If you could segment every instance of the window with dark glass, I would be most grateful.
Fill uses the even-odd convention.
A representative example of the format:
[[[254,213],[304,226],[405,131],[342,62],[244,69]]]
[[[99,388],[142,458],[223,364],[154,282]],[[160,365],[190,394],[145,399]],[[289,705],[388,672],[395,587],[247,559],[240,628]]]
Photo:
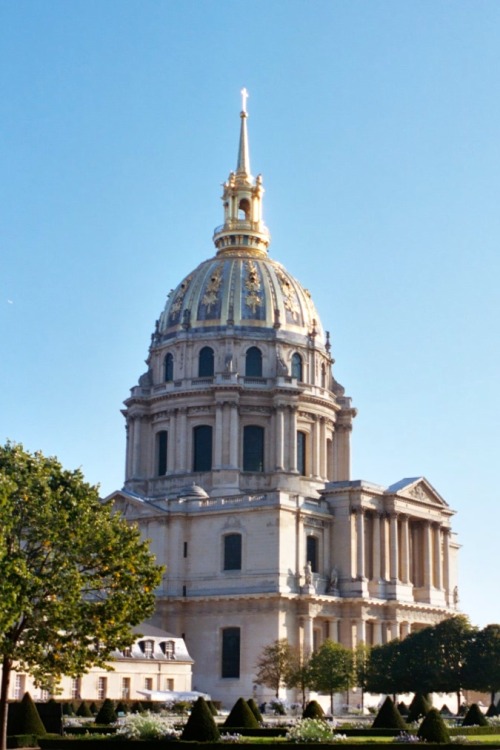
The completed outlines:
[[[300,475],[306,476],[306,433],[299,431],[297,433],[297,469]]]
[[[173,380],[173,366],[174,362],[172,353],[167,353],[164,360],[164,376],[165,382],[169,382]]]
[[[301,382],[303,378],[303,373],[302,358],[299,353],[294,353],[292,357],[291,364],[291,376]]]
[[[201,425],[194,428],[193,435],[194,435],[193,468],[194,471],[210,471],[212,467],[212,427],[207,425]]]
[[[244,426],[243,435],[243,471],[264,472],[264,428],[254,425]]]
[[[226,628],[222,630],[222,653],[221,678],[239,678],[240,674],[240,628]]]
[[[249,377],[262,377],[262,354],[259,348],[254,346],[249,348],[246,354],[245,371],[245,375]]]
[[[224,536],[224,570],[241,570],[242,558],[242,538],[241,534],[228,534]]]
[[[307,562],[310,563],[312,572],[317,573],[318,571],[318,539],[313,536],[307,536],[306,545],[306,550]]]
[[[212,377],[214,374],[214,353],[212,348],[208,347],[203,347],[200,351],[199,356],[199,360],[198,377]]]
[[[167,470],[167,462],[168,440],[168,432],[163,430],[157,433],[156,439],[157,447],[157,475],[162,476],[166,474]]]

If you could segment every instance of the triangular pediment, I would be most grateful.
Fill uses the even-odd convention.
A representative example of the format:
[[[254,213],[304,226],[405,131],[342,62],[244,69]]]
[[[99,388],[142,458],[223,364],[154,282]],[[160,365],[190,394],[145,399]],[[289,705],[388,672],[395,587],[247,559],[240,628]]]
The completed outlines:
[[[119,490],[113,492],[104,499],[105,502],[112,502],[114,509],[120,513],[128,520],[133,521],[148,517],[162,515],[165,511],[163,500],[154,501],[142,498],[123,490]]]
[[[415,477],[413,478],[405,478],[387,488],[386,494],[396,495],[407,498],[411,498],[416,501],[428,505],[444,508],[449,508],[448,504],[425,477]]]

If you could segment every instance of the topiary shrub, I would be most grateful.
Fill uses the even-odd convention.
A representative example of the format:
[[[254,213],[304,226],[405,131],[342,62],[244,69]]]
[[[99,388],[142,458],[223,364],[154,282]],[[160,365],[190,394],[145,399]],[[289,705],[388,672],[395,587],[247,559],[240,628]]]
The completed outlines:
[[[254,699],[250,698],[247,702],[248,705],[254,716],[259,724],[263,722],[263,718],[261,713]]]
[[[96,715],[98,712],[98,708],[95,702],[93,700],[90,705],[90,710],[92,714],[92,715]]]
[[[240,697],[234,705],[224,724],[224,728],[258,728],[259,724],[244,698]]]
[[[409,714],[409,709],[405,702],[401,701],[403,702],[398,703],[397,706],[398,710],[401,715],[401,716],[405,717]]]
[[[127,715],[129,711],[129,707],[127,703],[122,701],[119,701],[117,705],[115,710],[117,714],[118,715],[122,714],[123,715]]]
[[[11,704],[9,708],[8,723],[8,734],[15,735],[30,735],[43,736],[46,734],[46,730],[29,692],[26,692],[20,702],[15,704]]]
[[[417,734],[420,739],[427,742],[444,743],[450,743],[450,735],[447,727],[437,709],[431,708],[426,715],[419,728]]]
[[[325,714],[323,709],[319,703],[315,700],[312,700],[307,703],[302,715],[302,718],[323,718]]]
[[[109,725],[117,721],[117,717],[113,702],[110,698],[106,698],[103,703],[98,713],[95,718],[95,723],[103,725]]]
[[[446,716],[452,716],[452,713],[446,703],[441,707],[440,711],[441,715]]]
[[[199,696],[193,707],[190,715],[182,733],[181,740],[187,741],[206,742],[217,742],[220,737],[219,731],[205,699]]]
[[[387,696],[372,724],[372,728],[395,729],[405,730],[407,728],[404,720],[391,698]]]
[[[486,713],[486,717],[491,718],[496,716],[500,713],[494,703],[491,703]]]
[[[64,702],[61,704],[62,710],[62,714],[65,716],[72,716],[74,715],[73,706],[71,702]]]
[[[132,704],[131,709],[131,713],[143,713],[145,710],[143,704],[139,701],[137,701]]]
[[[430,703],[422,693],[415,693],[414,697],[410,705],[409,710],[407,717],[407,722],[411,723],[415,722],[424,717],[425,717],[431,708]]]
[[[80,704],[77,709],[76,714],[79,717],[88,718],[92,717],[92,713],[88,704],[84,699]]]
[[[487,720],[481,711],[477,703],[473,703],[469,708],[462,722],[462,726],[488,726],[488,722]]]
[[[218,712],[217,708],[215,704],[212,700],[208,700],[207,703],[207,704],[212,715],[213,716],[218,716]]]

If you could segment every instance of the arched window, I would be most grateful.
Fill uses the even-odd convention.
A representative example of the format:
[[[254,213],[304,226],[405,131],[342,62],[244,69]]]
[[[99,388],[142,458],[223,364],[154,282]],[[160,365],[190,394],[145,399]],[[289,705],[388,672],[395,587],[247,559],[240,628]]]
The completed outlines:
[[[317,573],[319,560],[318,559],[318,540],[316,536],[309,535],[306,539],[306,552],[307,562],[310,563],[312,572]]]
[[[250,221],[250,202],[246,197],[240,200],[238,208],[238,219]]]
[[[262,377],[262,355],[261,350],[257,347],[253,346],[248,349],[246,354],[245,371],[245,375],[249,377]]]
[[[224,555],[223,570],[241,570],[242,560],[242,536],[238,533],[233,534],[227,534],[223,537],[224,551]]]
[[[173,366],[174,362],[172,353],[167,353],[164,360],[164,378],[165,382],[171,382],[173,379]]]
[[[214,352],[212,348],[207,346],[201,349],[199,354],[199,358],[198,377],[212,377],[214,374]]]
[[[291,364],[291,376],[299,381],[303,381],[303,372],[302,357],[296,352],[292,355]]]
[[[322,388],[326,388],[326,368],[324,362],[321,366],[321,384]]]
[[[158,476],[164,476],[167,471],[168,434],[168,433],[165,429],[156,434],[156,472]]]
[[[212,427],[207,425],[201,425],[194,428],[193,435],[193,471],[210,471],[212,467]]]
[[[306,474],[306,450],[307,436],[305,432],[299,431],[297,433],[297,469],[300,475],[305,476]]]
[[[243,471],[264,472],[264,428],[254,425],[244,426],[243,437]]]
[[[236,627],[231,627],[222,629],[222,653],[221,678],[240,678],[240,628]]]

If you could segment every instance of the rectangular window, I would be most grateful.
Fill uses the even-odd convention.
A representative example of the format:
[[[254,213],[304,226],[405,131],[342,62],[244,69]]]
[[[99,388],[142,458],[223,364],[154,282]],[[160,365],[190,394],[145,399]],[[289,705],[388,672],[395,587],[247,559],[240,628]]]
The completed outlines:
[[[147,658],[153,658],[154,646],[154,641],[150,640],[143,641],[144,645],[144,656]]]
[[[300,475],[305,476],[306,474],[306,433],[299,431],[297,433],[297,469]]]
[[[150,677],[146,677],[144,682],[144,686],[145,690],[153,690],[153,679]]]
[[[207,425],[201,425],[193,429],[193,436],[194,448],[193,469],[195,471],[210,471],[212,467],[212,427]]]
[[[167,461],[168,439],[168,431],[163,430],[158,432],[156,437],[157,443],[157,476],[164,476],[167,471]]]
[[[243,471],[264,472],[264,428],[254,425],[249,425],[244,427],[243,436]]]
[[[241,570],[242,564],[242,538],[241,534],[228,534],[223,537],[224,543],[224,570]]]
[[[184,542],[183,547],[183,557],[186,558],[187,558],[188,554],[188,543],[186,542]]]
[[[240,678],[240,628],[226,628],[222,630],[222,661],[221,678]]]
[[[311,566],[311,570],[314,574],[318,572],[318,539],[313,536],[307,536],[306,543],[306,551],[307,561]]]
[[[104,700],[107,696],[107,678],[101,675],[98,679],[97,692],[97,696],[98,700]]]
[[[26,679],[25,675],[19,674],[15,674],[14,691],[14,700],[21,700],[24,694],[25,690],[25,679]]]
[[[81,680],[78,676],[77,678],[72,678],[71,683],[71,698],[74,699],[79,699],[81,696]]]
[[[130,677],[123,677],[122,679],[121,690],[121,698],[127,701],[130,697],[130,686],[131,682]]]
[[[170,678],[166,678],[165,683],[165,689],[170,691],[174,691],[174,679]]]

